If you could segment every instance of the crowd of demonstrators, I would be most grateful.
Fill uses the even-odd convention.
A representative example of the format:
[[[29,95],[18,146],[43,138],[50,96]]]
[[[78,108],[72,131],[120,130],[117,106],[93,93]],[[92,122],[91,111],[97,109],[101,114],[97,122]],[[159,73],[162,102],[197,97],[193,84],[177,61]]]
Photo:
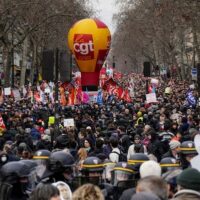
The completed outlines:
[[[86,199],[111,199],[115,200],[136,199],[144,200],[148,199],[163,200],[171,199],[178,200],[200,198],[200,171],[191,168],[191,160],[198,154],[195,148],[194,137],[199,134],[200,122],[199,108],[197,103],[198,93],[194,89],[189,91],[192,98],[188,98],[189,84],[184,81],[161,79],[156,87],[157,103],[146,103],[146,79],[140,75],[134,75],[131,80],[134,86],[134,95],[131,101],[127,102],[112,95],[105,95],[101,105],[95,102],[70,106],[63,106],[49,102],[35,102],[28,98],[16,102],[12,97],[6,98],[0,106],[0,112],[5,126],[0,135],[0,199],[20,200],[35,199],[55,200]],[[64,120],[74,118],[74,126],[65,127]],[[123,79],[123,85],[128,87],[129,79]],[[50,123],[49,118],[54,115],[55,122]]]

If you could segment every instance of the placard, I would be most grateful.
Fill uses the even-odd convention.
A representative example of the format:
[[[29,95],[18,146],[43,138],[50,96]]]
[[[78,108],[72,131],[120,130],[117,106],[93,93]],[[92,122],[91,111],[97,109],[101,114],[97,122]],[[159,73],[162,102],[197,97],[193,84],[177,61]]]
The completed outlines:
[[[9,86],[8,88],[4,88],[4,95],[11,95],[11,88]]]
[[[64,127],[74,127],[75,126],[74,119],[72,118],[68,118],[70,119],[64,119]]]
[[[152,84],[158,85],[159,81],[159,80],[152,78],[151,81]]]
[[[157,103],[157,101],[156,94],[154,93],[148,93],[150,94],[146,94],[146,99],[147,103]]]
[[[49,94],[50,92],[50,88],[45,88],[45,93]]]
[[[47,123],[51,124],[54,124],[55,122],[55,117],[54,116],[50,116],[49,118],[49,122]]]
[[[19,90],[18,89],[14,89],[13,92],[13,96],[14,94],[15,101],[20,101],[21,100],[21,96]]]

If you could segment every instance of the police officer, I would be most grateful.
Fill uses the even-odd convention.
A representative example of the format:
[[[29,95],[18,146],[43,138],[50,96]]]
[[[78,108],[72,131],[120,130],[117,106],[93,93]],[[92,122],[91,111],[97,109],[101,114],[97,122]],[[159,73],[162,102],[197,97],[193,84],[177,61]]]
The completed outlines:
[[[111,161],[107,159],[108,160],[105,160],[103,164],[104,168],[102,176],[104,184],[105,183],[111,183],[112,175],[113,168],[115,167],[116,163],[112,162]]]
[[[170,171],[177,170],[175,169],[180,169],[181,167],[180,162],[178,162],[175,158],[171,157],[165,157],[167,158],[163,158],[160,162],[160,165],[162,170],[162,174],[164,174]]]
[[[67,153],[62,151],[52,152],[49,158],[49,162],[46,170],[41,178],[41,182],[44,183],[51,183],[59,181],[61,181],[65,182],[71,186],[71,185],[73,178],[73,173],[74,163],[75,163],[74,159],[70,153]]]
[[[118,162],[113,169],[113,173],[112,184],[114,187],[113,199],[118,199],[120,195],[121,195],[123,191],[127,189],[135,186],[136,182],[135,176],[136,172],[134,166],[129,164],[125,162]]]
[[[22,160],[19,162],[21,162],[27,165],[30,171],[30,173],[28,177],[27,193],[30,193],[35,189],[38,182],[37,175],[37,163],[33,160]]]
[[[45,149],[40,150],[36,151],[33,157],[33,159],[37,164],[36,170],[37,176],[37,180],[39,183],[42,177],[43,177],[44,173],[47,169],[47,167],[49,163],[49,158],[51,154],[51,152]]]
[[[149,158],[146,154],[142,153],[134,153],[136,154],[132,154],[129,159],[128,162],[128,164],[132,165],[136,171],[136,175],[135,178],[139,179],[139,171],[140,165],[144,162],[149,160]]]
[[[4,165],[3,166],[0,170],[0,199],[5,200],[24,200],[28,199],[27,189],[28,185],[28,177],[30,173],[30,170],[28,166],[24,162],[18,161],[12,161],[14,162],[9,162]]]
[[[102,160],[101,160],[97,157],[90,157],[86,158],[82,165],[82,171],[81,169],[82,179],[82,184],[85,181],[97,185],[101,184],[102,180],[102,175],[104,168]]]
[[[186,141],[182,143],[179,149],[180,153],[180,161],[183,169],[184,169],[190,166],[191,165],[190,162],[192,158],[198,154],[197,152],[193,141]]]

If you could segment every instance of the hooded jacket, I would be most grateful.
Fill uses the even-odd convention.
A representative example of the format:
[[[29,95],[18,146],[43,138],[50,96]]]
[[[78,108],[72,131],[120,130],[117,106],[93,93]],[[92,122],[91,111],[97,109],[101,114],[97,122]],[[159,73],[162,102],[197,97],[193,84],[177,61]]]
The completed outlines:
[[[200,192],[193,190],[187,189],[183,189],[179,191],[178,191],[171,200],[199,200],[200,198]]]

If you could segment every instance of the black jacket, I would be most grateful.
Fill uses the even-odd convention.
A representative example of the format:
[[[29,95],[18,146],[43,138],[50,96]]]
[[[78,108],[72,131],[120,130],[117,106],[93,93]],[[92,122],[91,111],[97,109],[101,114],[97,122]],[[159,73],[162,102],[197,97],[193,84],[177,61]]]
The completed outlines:
[[[132,188],[125,190],[122,194],[119,200],[130,200],[132,196],[136,193],[135,188]]]
[[[153,154],[157,159],[159,163],[161,159],[163,154],[164,154],[164,152],[161,142],[159,140],[155,140],[149,144],[147,148],[149,154]]]

